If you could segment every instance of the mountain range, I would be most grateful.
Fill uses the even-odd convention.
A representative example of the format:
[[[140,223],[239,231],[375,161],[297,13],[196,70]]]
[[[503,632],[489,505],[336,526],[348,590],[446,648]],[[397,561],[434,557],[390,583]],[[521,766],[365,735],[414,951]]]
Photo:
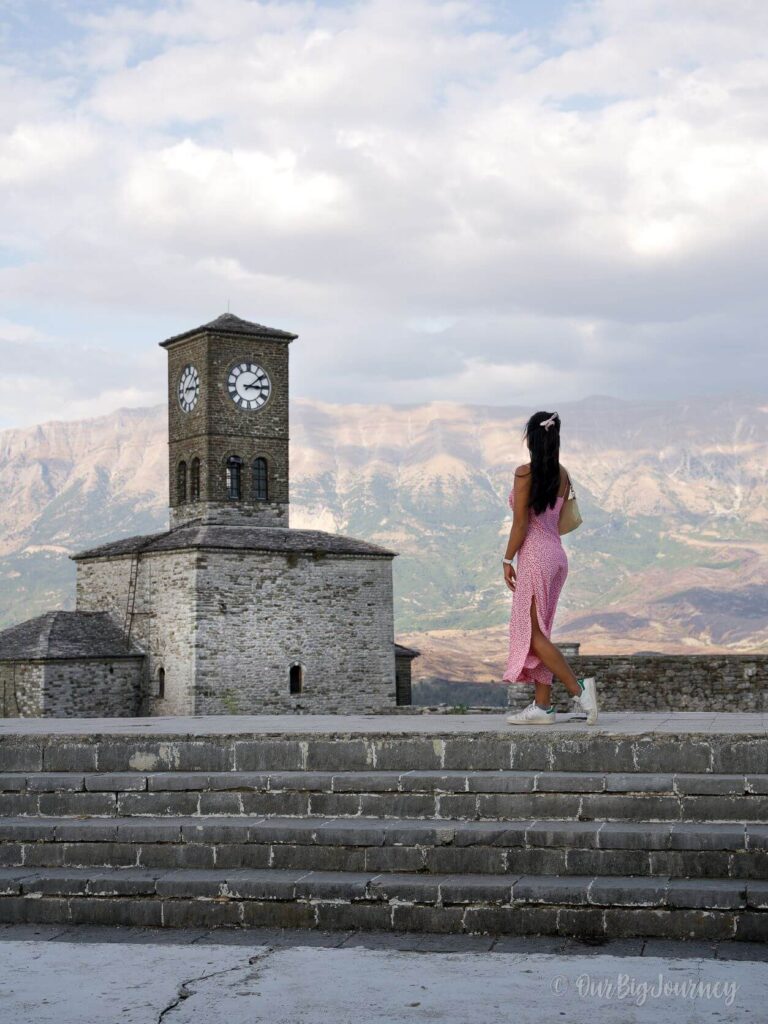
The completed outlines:
[[[579,641],[586,653],[768,651],[768,401],[742,396],[647,402],[597,396],[558,407],[562,422],[562,460],[572,475],[585,525],[564,539],[571,569],[558,610],[554,639]],[[291,406],[291,525],[349,534],[394,548],[397,639],[423,651],[415,675],[477,681],[498,680],[503,673],[510,594],[501,581],[500,562],[511,522],[508,498],[515,466],[527,460],[520,436],[531,409],[439,402],[417,405],[340,405],[297,399]],[[56,422],[0,432],[0,628],[53,607],[72,608],[74,572],[68,553],[122,536],[167,528],[166,409],[131,409],[80,422]]]

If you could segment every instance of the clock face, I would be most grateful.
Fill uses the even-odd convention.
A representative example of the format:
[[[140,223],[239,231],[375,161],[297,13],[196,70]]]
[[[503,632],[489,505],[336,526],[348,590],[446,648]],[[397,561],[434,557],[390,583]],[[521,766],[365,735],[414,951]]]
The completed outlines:
[[[266,371],[255,363],[243,361],[233,366],[229,372],[228,381],[228,389],[230,397],[242,410],[257,410],[263,407],[269,398],[271,391],[271,383]]]
[[[191,412],[195,407],[199,398],[200,388],[200,378],[197,369],[192,365],[187,365],[182,372],[179,382],[178,389],[178,398],[180,406],[184,412]]]

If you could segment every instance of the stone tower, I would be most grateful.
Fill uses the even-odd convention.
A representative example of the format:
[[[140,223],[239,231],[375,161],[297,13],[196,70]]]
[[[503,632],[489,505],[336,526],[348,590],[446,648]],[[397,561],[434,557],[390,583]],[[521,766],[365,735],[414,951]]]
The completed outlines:
[[[250,322],[229,313],[160,343],[168,352],[169,457],[170,522],[172,528],[193,521],[226,525],[288,526],[289,478],[288,346],[297,335]]]
[[[154,534],[118,539],[72,556],[77,566],[76,612],[50,614],[0,633],[0,696],[12,692],[16,713],[60,714],[157,715],[255,714],[280,712],[373,713],[391,709],[402,696],[403,661],[415,653],[399,647],[395,658],[392,571],[394,552],[363,540],[313,530],[291,529],[288,523],[288,346],[296,335],[226,315],[163,341],[169,360],[170,529]]]

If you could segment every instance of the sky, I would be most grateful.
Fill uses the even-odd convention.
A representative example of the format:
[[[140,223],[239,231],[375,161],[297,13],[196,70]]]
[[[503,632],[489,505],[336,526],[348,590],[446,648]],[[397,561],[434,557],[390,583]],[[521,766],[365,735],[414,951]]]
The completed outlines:
[[[546,408],[598,394],[628,399],[669,398],[763,391],[768,377],[765,325],[768,308],[768,4],[763,0],[470,0],[376,0],[313,2],[270,0],[0,0],[0,428],[87,417],[165,401],[165,353],[156,343],[226,312],[300,334],[291,347],[291,395],[325,402],[410,403],[437,400]]]

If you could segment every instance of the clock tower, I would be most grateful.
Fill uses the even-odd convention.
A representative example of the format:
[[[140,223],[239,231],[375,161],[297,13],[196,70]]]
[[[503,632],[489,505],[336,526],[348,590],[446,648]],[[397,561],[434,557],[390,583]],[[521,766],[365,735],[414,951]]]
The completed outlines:
[[[172,528],[196,521],[209,524],[288,527],[289,479],[288,346],[298,335],[247,321],[227,312],[210,322],[161,342],[168,353],[169,465],[170,519]]]

